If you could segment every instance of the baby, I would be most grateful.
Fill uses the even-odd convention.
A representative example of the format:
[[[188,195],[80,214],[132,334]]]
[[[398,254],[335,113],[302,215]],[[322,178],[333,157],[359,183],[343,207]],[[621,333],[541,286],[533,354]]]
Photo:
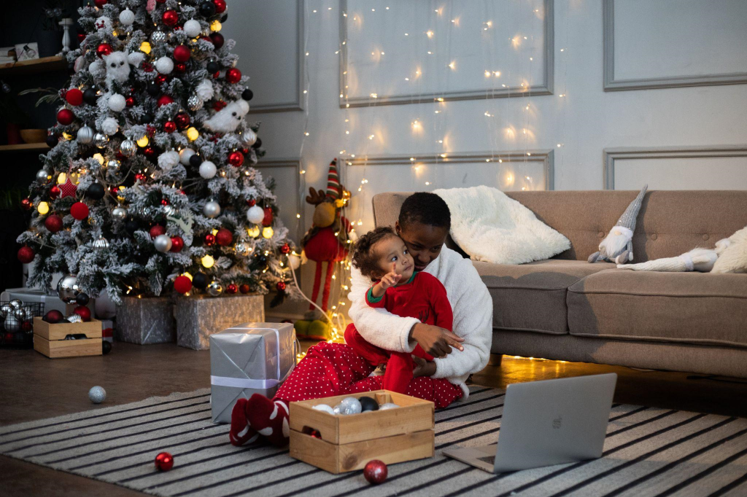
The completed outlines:
[[[413,258],[409,254],[403,240],[389,227],[380,227],[360,237],[356,243],[353,258],[353,265],[359,269],[363,275],[377,281],[366,294],[366,301],[369,306],[376,308],[382,308],[393,314],[403,317],[415,317],[425,324],[434,325],[451,331],[453,324],[452,308],[447,298],[446,290],[439,280],[428,273],[415,271]],[[381,388],[405,394],[408,386],[413,377],[414,360],[411,354],[387,351],[368,343],[352,325],[345,332],[346,343],[354,348],[359,355],[374,366],[386,363],[386,369]],[[412,354],[424,361],[433,361],[432,357],[416,346]]]

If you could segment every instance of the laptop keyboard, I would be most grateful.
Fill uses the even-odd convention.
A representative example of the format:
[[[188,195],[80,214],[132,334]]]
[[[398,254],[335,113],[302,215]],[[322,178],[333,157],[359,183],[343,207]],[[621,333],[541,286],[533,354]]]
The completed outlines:
[[[478,458],[478,460],[489,464],[492,465],[496,464],[495,463],[495,455],[491,456],[482,457]]]

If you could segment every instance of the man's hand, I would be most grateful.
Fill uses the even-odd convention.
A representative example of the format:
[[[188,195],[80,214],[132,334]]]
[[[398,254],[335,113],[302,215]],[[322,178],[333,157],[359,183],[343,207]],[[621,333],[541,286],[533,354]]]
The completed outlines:
[[[416,356],[411,356],[415,364],[415,367],[413,371],[413,377],[425,376],[429,377],[436,373],[436,364],[433,362],[429,362],[421,358]]]
[[[441,358],[452,352],[452,347],[462,351],[463,347],[461,343],[464,339],[445,329],[435,326],[419,323],[414,325],[410,332],[410,338],[416,341],[421,347],[426,352],[431,356]]]

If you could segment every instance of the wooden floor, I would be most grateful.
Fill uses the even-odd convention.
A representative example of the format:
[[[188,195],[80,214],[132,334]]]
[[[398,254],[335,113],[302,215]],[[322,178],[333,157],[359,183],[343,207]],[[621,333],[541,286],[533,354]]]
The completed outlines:
[[[0,369],[4,378],[0,385],[0,426],[100,408],[88,400],[87,393],[91,386],[100,385],[107,390],[107,399],[103,406],[112,406],[176,392],[186,392],[209,386],[209,352],[183,349],[173,344],[143,346],[115,343],[113,352],[106,356],[50,360],[32,351],[0,350]],[[475,384],[502,388],[511,383],[612,372],[619,375],[615,402],[747,417],[747,380],[728,378],[710,378],[682,373],[632,370],[628,368],[504,357],[500,365],[488,367],[471,379]],[[93,480],[60,472],[0,456],[0,492],[4,497],[37,495],[85,497],[90,496],[124,497],[143,494]]]

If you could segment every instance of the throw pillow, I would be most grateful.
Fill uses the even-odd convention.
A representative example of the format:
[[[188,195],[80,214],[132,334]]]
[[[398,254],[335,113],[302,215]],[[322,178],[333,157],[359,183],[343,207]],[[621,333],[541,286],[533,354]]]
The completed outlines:
[[[747,227],[735,232],[730,238],[717,242],[717,252],[721,252],[711,272],[714,273],[747,273]]]

